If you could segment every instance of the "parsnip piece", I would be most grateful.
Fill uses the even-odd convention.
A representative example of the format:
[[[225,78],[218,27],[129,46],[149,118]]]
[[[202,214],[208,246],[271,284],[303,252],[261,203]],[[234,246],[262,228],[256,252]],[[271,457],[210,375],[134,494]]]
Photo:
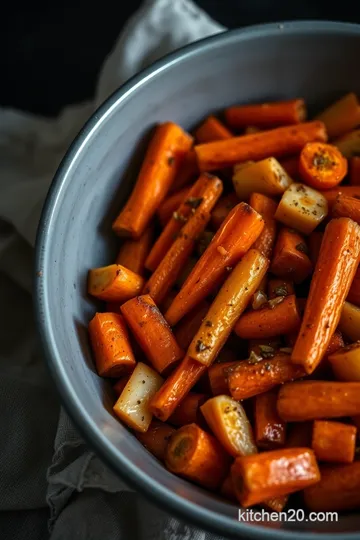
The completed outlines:
[[[355,156],[360,155],[360,129],[352,131],[333,141],[332,144],[338,148],[345,158],[346,157],[348,159]]]
[[[115,264],[104,267],[96,268],[90,270],[88,276],[88,293],[102,300],[110,302],[124,302],[140,294],[145,282],[144,278],[121,265]]]
[[[323,195],[317,191],[303,184],[297,183],[293,183],[284,193],[276,211],[275,218],[284,224],[305,234],[310,234],[328,214],[328,206],[327,201]]]
[[[339,323],[339,329],[349,340],[354,341],[360,340],[360,308],[350,303],[345,301],[343,306],[341,315]]]
[[[146,364],[139,362],[113,408],[116,415],[127,425],[137,431],[142,432],[146,432],[152,420],[152,415],[148,406],[149,402],[162,385],[163,380],[161,376]]]
[[[356,382],[360,382],[360,340],[346,347],[340,349],[328,357],[328,359],[332,366],[333,371],[337,379],[343,381]]]
[[[280,164],[275,158],[271,157],[252,164],[245,167],[235,166],[234,171],[233,182],[236,193],[240,200],[247,200],[253,192],[257,192],[271,196],[280,195],[290,186],[292,180]]]

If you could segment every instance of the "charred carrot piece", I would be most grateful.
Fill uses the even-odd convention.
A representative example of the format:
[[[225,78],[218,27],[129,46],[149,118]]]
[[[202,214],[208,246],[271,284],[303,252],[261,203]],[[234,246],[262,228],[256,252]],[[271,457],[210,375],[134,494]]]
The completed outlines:
[[[271,266],[271,272],[278,277],[290,279],[296,283],[300,283],[306,279],[311,274],[313,267],[308,255],[308,248],[304,237],[295,231],[283,227],[279,232],[275,246]]]
[[[337,137],[355,128],[360,122],[360,108],[357,97],[353,92],[347,94],[332,104],[320,114],[316,118],[324,123],[329,136],[331,138]]]
[[[188,348],[197,331],[199,330],[200,326],[208,311],[210,306],[206,300],[204,300],[182,319],[174,329],[174,334],[177,341],[181,347],[185,350]]]
[[[360,222],[360,200],[354,197],[349,197],[345,195],[339,195],[336,200],[332,207],[332,217],[347,217],[359,224]]]
[[[317,459],[321,461],[327,462],[350,463],[354,461],[356,441],[356,436],[357,428],[353,426],[339,422],[320,420],[314,420],[312,439],[312,448]]]
[[[308,239],[308,245],[309,257],[313,265],[315,266],[317,262],[320,250],[323,237],[323,233],[318,231],[313,231],[315,232],[312,232]]]
[[[355,156],[350,159],[350,167],[349,165],[350,173],[350,184],[354,186],[359,186],[360,184],[360,158],[359,156]]]
[[[286,424],[279,416],[277,412],[277,391],[271,391],[255,396],[255,408],[254,412],[255,420],[255,440],[258,447],[269,450],[284,446],[285,442],[286,428]]]
[[[173,217],[173,213],[177,211],[179,207],[186,199],[191,189],[188,185],[180,190],[173,193],[168,196],[159,207],[157,211],[157,216],[162,226],[165,227],[169,220]]]
[[[336,187],[343,179],[346,175],[348,170],[348,164],[346,159],[335,146],[318,142],[306,143],[300,154],[299,165],[299,173],[305,183],[316,189],[328,189]]]
[[[198,143],[205,143],[214,141],[219,140],[225,140],[233,137],[232,132],[219,120],[215,117],[211,115],[196,129],[195,133],[195,137]]]
[[[171,122],[166,122],[157,127],[149,145],[140,171],[134,188],[128,200],[113,224],[113,231],[120,236],[130,236],[134,238],[139,238],[145,230],[156,211],[164,199],[184,159],[192,144],[192,137],[185,132],[177,125]]]
[[[268,283],[268,295],[269,299],[273,299],[279,297],[293,295],[295,291],[293,283],[291,280],[283,279],[271,279]]]
[[[165,465],[171,472],[184,477],[198,484],[211,490],[218,489],[229,471],[230,461],[229,457],[215,438],[195,424],[190,424],[179,429],[171,436],[166,450],[165,461]]]
[[[299,155],[280,160],[280,164],[289,176],[294,179],[298,177],[299,173]]]
[[[279,353],[272,358],[256,362],[248,361],[239,362],[234,368],[228,368],[228,383],[231,396],[237,400],[245,399],[271,390],[278,385],[294,379],[304,376],[304,371],[298,366],[294,366],[290,360],[290,355],[283,353]]]
[[[208,376],[211,389],[212,395],[215,396],[223,394],[228,394],[229,390],[227,376],[228,378],[228,368],[233,368],[240,362],[232,361],[228,361],[230,362],[216,363],[211,366],[208,371]]]
[[[171,193],[175,192],[194,181],[199,174],[199,170],[197,162],[197,158],[193,147],[186,154],[184,159],[180,166],[178,173],[177,173],[169,191]]]
[[[347,296],[357,268],[360,251],[360,228],[356,223],[347,218],[338,218],[330,221],[325,230],[318,260],[312,280],[300,331],[292,353],[292,362],[303,366],[307,373],[312,373],[321,360],[334,333],[340,319],[343,303]]]
[[[223,482],[220,488],[220,493],[227,499],[234,502],[237,500],[236,497],[233,485],[231,474],[228,474],[228,475]]]
[[[287,424],[287,428],[286,442],[285,446],[288,448],[305,447],[311,447],[312,436],[313,426],[313,422],[307,421],[309,422],[298,422],[291,425]]]
[[[149,295],[143,295],[130,300],[121,306],[121,311],[127,323],[147,357],[155,369],[160,373],[162,373],[177,362],[184,356],[184,352],[178,345],[168,324],[152,299]]]
[[[344,382],[322,381],[308,380],[310,381],[298,381],[286,384],[281,387],[279,393],[277,407],[280,417],[287,422],[300,422],[314,419],[344,417],[360,414],[360,382]]]
[[[265,275],[268,268],[269,262],[259,251],[251,249],[244,256],[231,273],[225,282],[217,295],[193,339],[188,349],[188,355],[207,366],[211,365],[232,331],[239,316],[243,313],[257,288]]]
[[[360,342],[358,341],[345,347],[337,349],[328,356],[328,359],[332,367],[333,372],[338,380],[345,381],[360,382]]]
[[[139,294],[144,284],[144,278],[121,265],[114,264],[109,266],[91,269],[88,276],[88,293],[102,300],[110,302],[123,302]]]
[[[225,117],[227,124],[234,128],[242,128],[251,125],[259,127],[273,127],[281,125],[286,125],[297,124],[304,121],[306,117],[306,107],[303,99],[293,99],[293,100],[273,102],[249,105],[243,105],[230,107],[225,110]]]
[[[264,225],[262,217],[245,203],[240,203],[232,210],[216,233],[212,241],[193,269],[170,308],[166,313],[166,318],[172,327],[196,305],[210,294],[224,279],[228,268],[236,264],[248,250],[261,233]]]
[[[333,188],[328,190],[320,191],[321,194],[326,198],[330,212],[338,196],[343,195],[354,197],[360,197],[360,186],[354,185],[345,185],[343,186],[338,186],[337,188]]]
[[[327,136],[324,124],[322,122],[314,121],[292,126],[282,127],[271,130],[265,131],[255,134],[236,137],[223,141],[217,141],[195,146],[195,150],[200,170],[205,171],[217,170],[223,168],[232,166],[237,163],[252,160],[260,160],[269,156],[278,157],[294,154],[300,151],[307,142],[317,141],[326,142]]]
[[[232,466],[231,471],[235,492],[240,503],[244,507],[255,505],[273,497],[277,497],[303,489],[319,481],[320,475],[316,459],[312,450],[307,448],[292,448],[271,451],[253,455],[238,457]]]
[[[164,462],[166,449],[171,436],[175,432],[175,428],[165,423],[153,419],[147,431],[143,433],[137,431],[135,434],[136,437],[146,449],[158,459]]]
[[[186,195],[180,202],[178,206],[155,243],[145,263],[146,268],[154,272],[164,258],[176,239],[180,232],[191,216],[192,216],[201,205],[203,210],[210,211],[220,196],[222,191],[222,186],[221,181],[211,175],[204,173],[198,179],[194,185],[188,190]]]
[[[199,423],[200,408],[206,400],[206,395],[193,392],[190,392],[182,401],[176,408],[168,420],[169,423],[175,426],[182,426],[193,423]]]
[[[144,276],[145,265],[145,261],[150,251],[154,235],[154,230],[152,226],[149,226],[140,237],[140,238],[136,240],[128,239],[130,240],[125,240],[120,249],[116,259],[116,264],[121,265],[141,276]]]
[[[121,394],[127,383],[129,379],[129,376],[123,376],[114,384],[113,389],[117,397],[119,397]]]
[[[321,479],[318,483],[304,490],[304,501],[306,506],[309,510],[317,512],[324,511],[343,511],[356,509],[360,508],[360,460],[353,463],[345,465],[325,465],[320,468]]]
[[[270,258],[271,256],[276,236],[276,222],[274,218],[277,206],[277,203],[271,198],[259,193],[253,193],[250,198],[249,205],[262,216],[264,220],[264,227],[262,232],[253,245],[253,248],[261,252],[265,257]]]
[[[231,192],[231,193],[220,198],[214,208],[212,212],[211,223],[215,230],[219,229],[225,219],[233,208],[238,204],[239,204],[239,200],[235,192]]]
[[[237,335],[243,339],[255,339],[270,338],[293,332],[299,328],[301,323],[301,319],[295,295],[291,295],[287,297],[279,297],[269,302],[273,303],[257,310],[249,311],[242,315],[235,326],[235,331]]]

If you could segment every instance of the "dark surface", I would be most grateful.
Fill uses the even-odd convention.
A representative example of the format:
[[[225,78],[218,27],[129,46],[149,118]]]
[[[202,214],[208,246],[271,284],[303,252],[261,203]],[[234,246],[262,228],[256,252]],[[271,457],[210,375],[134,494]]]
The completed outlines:
[[[142,0],[103,0],[98,4],[75,0],[71,2],[41,4],[23,1],[11,2],[1,7],[0,25],[0,104],[47,115],[56,115],[65,104],[82,101],[92,96],[101,64],[113,45],[126,20],[139,6]],[[297,19],[321,19],[360,22],[360,4],[353,0],[344,0],[332,3],[327,0],[292,2],[282,0],[275,3],[271,0],[197,0],[197,4],[204,9],[215,19],[230,28],[273,21]]]

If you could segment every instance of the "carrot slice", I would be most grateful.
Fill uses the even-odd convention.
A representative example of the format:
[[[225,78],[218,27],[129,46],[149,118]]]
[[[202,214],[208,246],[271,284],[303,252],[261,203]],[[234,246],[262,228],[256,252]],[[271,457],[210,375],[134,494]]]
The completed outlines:
[[[264,223],[260,215],[245,203],[240,203],[232,210],[216,233],[212,241],[193,269],[165,316],[171,326],[173,326],[196,305],[210,294],[224,279],[228,268],[237,263],[248,250],[261,233]]]
[[[356,441],[356,435],[357,429],[353,426],[339,422],[319,420],[314,421],[312,440],[312,448],[318,460],[327,462],[350,463],[354,461]]]
[[[303,489],[319,481],[320,474],[313,451],[307,448],[291,448],[271,451],[253,455],[238,457],[232,466],[231,471],[235,492],[240,503],[245,508],[262,502],[273,497],[277,497]]]
[[[229,457],[215,438],[201,429],[197,424],[190,424],[179,429],[171,436],[166,450],[165,461],[165,465],[171,472],[184,477],[198,484],[211,490],[219,488],[227,474],[229,469],[230,461]]]
[[[240,162],[244,162],[250,160],[260,160],[269,156],[280,157],[293,154],[299,152],[307,142],[318,141],[326,142],[327,136],[324,123],[317,121],[300,124],[296,126],[290,126],[282,127],[254,134],[236,137],[223,141],[217,141],[195,146],[195,150],[200,170],[205,171],[217,170],[223,168],[232,166]]]
[[[193,146],[186,154],[183,161],[180,166],[179,170],[170,188],[169,193],[172,193],[178,191],[189,184],[196,179],[199,174],[199,170],[196,156]]]
[[[278,277],[290,279],[296,283],[300,283],[306,279],[311,274],[313,267],[308,255],[308,249],[306,241],[304,237],[295,231],[283,227],[279,232],[275,246],[271,266],[271,272]]]
[[[306,117],[306,107],[303,99],[294,99],[286,101],[281,101],[257,104],[249,105],[243,105],[230,107],[225,110],[225,118],[227,123],[234,128],[240,128],[252,125],[259,127],[271,127],[279,125],[297,124],[304,121]]]
[[[350,159],[350,167],[349,165],[350,173],[350,184],[354,186],[359,186],[360,184],[360,158],[359,156],[355,156]]]
[[[153,419],[147,431],[143,433],[137,431],[135,434],[136,437],[148,451],[161,461],[164,461],[166,449],[171,435],[175,432],[175,428],[164,423]]]
[[[141,236],[161,203],[164,199],[186,155],[192,144],[192,138],[177,125],[171,122],[167,122],[157,126],[149,145],[140,171],[134,188],[128,200],[113,224],[113,231],[120,236],[131,236],[136,239]]]
[[[190,392],[181,402],[176,408],[170,417],[169,416],[168,422],[176,426],[181,426],[193,423],[199,423],[199,420],[201,417],[200,407],[204,404],[207,398],[205,394]]]
[[[328,206],[330,212],[336,200],[339,195],[344,195],[352,197],[360,197],[360,186],[354,185],[356,186],[348,185],[341,185],[336,188],[328,189],[330,190],[318,191],[327,199]]]
[[[251,249],[244,256],[231,273],[225,282],[217,295],[193,339],[188,349],[187,354],[201,363],[207,366],[211,365],[232,331],[238,318],[244,311],[252,296],[266,273],[268,266],[268,261],[259,251]]]
[[[271,198],[259,193],[253,193],[250,198],[249,202],[250,206],[262,216],[264,220],[264,227],[262,232],[253,245],[253,248],[261,252],[265,257],[270,258],[271,256],[276,236],[276,222],[274,218],[277,206],[277,203]]]
[[[142,349],[153,366],[158,372],[162,373],[177,362],[184,356],[184,352],[178,345],[168,324],[152,299],[149,295],[143,295],[130,300],[121,306],[121,311],[127,323],[131,329]]]
[[[353,197],[349,197],[345,195],[339,195],[336,200],[332,207],[332,217],[347,217],[359,224],[360,222],[360,199]]]
[[[284,446],[286,430],[286,424],[278,415],[276,406],[277,404],[277,391],[271,391],[255,396],[255,434],[256,446],[269,450],[278,448],[280,446]]]
[[[277,297],[288,296],[293,295],[295,291],[294,286],[292,281],[285,279],[271,279],[268,283],[268,295],[269,299],[273,299]]]
[[[121,265],[114,264],[109,266],[91,269],[88,275],[88,293],[97,298],[110,302],[123,302],[139,294],[144,284],[144,279],[139,275],[133,272],[127,268]]]
[[[300,331],[292,353],[292,362],[303,366],[307,373],[312,373],[323,356],[339,322],[344,301],[347,296],[358,265],[358,261],[360,253],[360,228],[356,223],[347,218],[339,218],[331,221],[326,227],[316,267],[311,283],[310,290]]]
[[[140,238],[136,240],[128,239],[130,240],[125,240],[119,251],[115,262],[117,265],[121,265],[125,267],[139,275],[143,276],[145,268],[145,261],[150,251],[154,235],[154,230],[152,226],[149,226],[140,237]]]
[[[200,143],[205,143],[214,141],[219,140],[225,140],[234,136],[231,131],[215,117],[211,115],[197,128],[195,132],[195,136],[196,140]]]
[[[298,381],[286,384],[281,387],[279,393],[277,407],[280,417],[287,422],[302,422],[308,420],[349,416],[360,414],[360,382],[344,382],[322,381],[308,380],[310,381]]]
[[[157,215],[161,225],[165,227],[169,220],[173,217],[173,213],[176,212],[183,201],[186,200],[191,188],[188,185],[180,190],[173,193],[168,196],[159,207],[157,211]]]
[[[174,334],[177,341],[181,347],[185,350],[188,348],[191,342],[199,328],[209,309],[209,303],[204,300],[189,313],[179,322],[174,329]]]
[[[332,145],[316,142],[306,143],[300,154],[299,165],[299,171],[300,175],[306,183],[316,189],[328,189],[337,186],[347,174],[348,166],[347,161],[336,147]]]
[[[360,342],[358,341],[343,348],[339,348],[327,357],[332,367],[333,372],[338,380],[345,381],[360,382]]]
[[[360,108],[357,97],[353,92],[347,94],[332,104],[320,114],[316,118],[324,123],[329,136],[331,138],[337,137],[355,128],[360,122]]]
[[[318,258],[320,250],[323,237],[323,233],[318,231],[313,231],[315,232],[312,232],[308,239],[308,245],[309,257],[313,265],[316,265]]]

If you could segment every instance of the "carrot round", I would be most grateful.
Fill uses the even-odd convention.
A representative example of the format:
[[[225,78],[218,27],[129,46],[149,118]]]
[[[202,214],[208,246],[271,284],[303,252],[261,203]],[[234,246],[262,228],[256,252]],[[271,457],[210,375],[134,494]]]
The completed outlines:
[[[299,334],[292,352],[292,362],[303,366],[307,373],[312,373],[322,358],[339,322],[344,301],[347,296],[358,265],[358,261],[360,253],[360,228],[356,223],[347,218],[339,218],[331,221],[326,227],[318,259],[311,283],[310,290]]]
[[[157,211],[157,216],[162,226],[164,228],[173,215],[174,212],[177,211],[182,202],[186,199],[191,189],[188,185],[180,190],[173,193],[168,196],[159,207]]]
[[[277,203],[271,198],[259,193],[253,193],[250,198],[249,202],[250,206],[262,216],[264,220],[264,227],[262,232],[252,247],[262,253],[265,257],[270,258],[271,256],[276,237],[276,222],[274,218],[277,206]]]
[[[197,424],[190,424],[179,429],[171,436],[166,450],[165,459],[166,466],[171,472],[184,477],[198,484],[211,490],[219,488],[227,474],[229,469],[230,461],[229,457],[215,438],[201,429]]]
[[[317,141],[326,142],[327,136],[324,124],[318,121],[299,124],[295,126],[290,126],[282,127],[254,134],[231,138],[224,141],[217,141],[195,146],[199,169],[203,171],[210,171],[232,166],[237,163],[252,160],[260,160],[269,156],[280,157],[299,152],[307,142]]]
[[[286,424],[278,415],[276,406],[277,402],[277,391],[270,391],[256,396],[255,401],[254,415],[255,423],[255,440],[258,447],[270,450],[284,445],[285,441],[285,436]]]
[[[296,124],[304,121],[306,117],[306,107],[303,99],[294,99],[290,100],[249,105],[243,105],[230,107],[225,110],[225,118],[227,123],[234,128],[240,128],[252,125],[259,127],[273,127],[281,125]]]
[[[149,145],[140,171],[134,188],[124,207],[114,222],[112,227],[115,233],[120,236],[131,236],[138,239],[146,228],[161,203],[164,199],[186,155],[192,144],[192,138],[177,125],[171,122],[166,122],[157,127]]]
[[[360,158],[359,156],[355,156],[350,159],[350,167],[349,165],[350,173],[350,184],[354,186],[359,186],[360,184]]]
[[[95,297],[108,302],[124,302],[140,293],[144,283],[144,278],[121,265],[114,264],[104,267],[97,268],[89,270],[88,279],[88,293]]]
[[[240,203],[232,210],[216,233],[212,241],[197,263],[168,310],[165,316],[171,326],[175,325],[180,319],[209,294],[222,282],[229,270],[248,250],[261,233],[264,223],[260,215],[256,212],[246,203]]]
[[[175,432],[175,428],[169,425],[164,423],[153,419],[147,431],[143,433],[139,432],[135,432],[135,436],[148,451],[161,461],[164,461],[166,449],[171,435]]]
[[[317,119],[322,121],[325,125],[327,131],[330,138],[338,137],[350,131],[360,124],[360,108],[356,94],[352,92],[347,94],[332,104],[330,106],[317,116]]]
[[[347,174],[347,161],[336,147],[331,145],[317,142],[306,143],[300,154],[299,165],[299,174],[306,183],[316,189],[328,189],[337,186]]]
[[[345,195],[339,195],[336,200],[332,208],[332,217],[347,217],[359,224],[360,222],[360,199],[353,197],[349,197]]]
[[[195,132],[195,136],[196,140],[200,143],[205,143],[218,140],[225,140],[234,136],[231,131],[215,117],[211,115],[197,128]]]
[[[320,420],[314,420],[312,439],[312,448],[318,460],[327,462],[350,463],[354,460],[356,441],[356,436],[357,428],[353,426],[339,422]]]
[[[296,283],[300,283],[306,279],[311,274],[313,267],[308,255],[308,249],[306,241],[304,237],[295,231],[283,227],[279,232],[275,246],[271,266],[271,272],[278,277],[290,279]]]
[[[233,208],[240,202],[235,192],[232,192],[227,195],[221,197],[215,206],[212,212],[211,223],[215,230],[219,229],[225,219]]]
[[[177,341],[181,347],[185,350],[188,348],[197,331],[199,330],[200,326],[208,311],[210,306],[206,300],[203,300],[190,312],[178,323],[174,329],[174,334]]]
[[[198,423],[201,416],[200,408],[206,400],[206,395],[193,392],[190,392],[181,402],[177,407],[167,421],[172,425],[181,427],[181,426],[193,423]]]
[[[131,239],[125,240],[119,251],[115,262],[117,265],[121,265],[125,267],[139,275],[143,276],[145,268],[145,261],[150,251],[154,235],[154,228],[150,225],[139,238],[135,240]]]

